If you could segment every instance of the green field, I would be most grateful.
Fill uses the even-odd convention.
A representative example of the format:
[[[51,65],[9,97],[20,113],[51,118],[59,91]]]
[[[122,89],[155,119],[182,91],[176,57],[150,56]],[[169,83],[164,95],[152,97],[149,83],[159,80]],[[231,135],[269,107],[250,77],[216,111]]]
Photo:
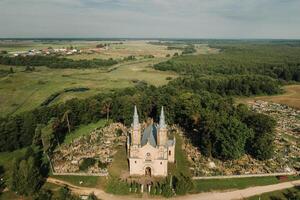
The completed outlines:
[[[91,176],[62,176],[52,175],[51,177],[65,181],[77,186],[88,187],[95,187],[99,186],[100,181],[101,183],[100,179],[105,179],[105,177]],[[82,181],[82,184],[79,183]]]
[[[121,45],[116,42],[108,41],[104,41],[100,42],[95,42],[93,45],[95,48],[96,44],[102,43],[110,43],[110,45],[107,50],[100,50],[96,53],[92,54],[88,54],[86,53],[75,55],[70,56],[68,57],[76,60],[77,59],[84,59],[103,58],[105,59],[110,58],[119,59],[124,58],[130,56],[134,56],[137,58],[142,58],[147,55],[152,55],[156,57],[157,58],[164,58],[168,54],[172,55],[176,52],[181,52],[178,50],[169,50],[168,51],[167,46],[159,45],[153,45],[148,43],[148,41],[123,41]]]
[[[53,103],[61,102],[75,97],[84,98],[113,89],[134,86],[137,81],[145,81],[150,84],[158,86],[168,82],[167,78],[170,77],[175,78],[176,74],[172,72],[163,72],[157,71],[150,67],[155,63],[162,61],[162,59],[146,59],[146,60],[124,63],[117,65],[117,69],[109,72],[104,72],[98,69],[51,69],[44,67],[37,67],[35,72],[24,72],[25,67],[14,67],[15,73],[2,78],[0,78],[0,117],[9,114],[14,114],[33,109],[37,107],[48,97],[53,93],[61,91],[66,88],[83,87],[89,88],[90,90],[83,92],[69,92],[61,95],[55,99]],[[7,69],[7,66],[0,66],[0,69]]]
[[[121,59],[130,56],[135,56],[138,60],[128,61],[123,61],[107,70],[99,69],[50,69],[46,67],[36,67],[35,71],[31,72],[25,72],[25,67],[20,67],[12,66],[14,73],[0,78],[0,117],[17,114],[22,112],[31,110],[37,107],[52,94],[63,91],[64,89],[84,87],[90,89],[83,92],[63,92],[56,98],[51,103],[59,103],[74,98],[86,98],[95,94],[108,91],[114,89],[135,86],[140,80],[156,86],[164,85],[170,80],[178,76],[175,72],[154,70],[152,66],[158,63],[166,61],[171,58],[166,58],[167,54],[173,55],[176,52],[180,53],[181,51],[177,49],[169,50],[167,46],[163,45],[155,45],[151,44],[147,41],[122,41],[121,45],[119,41],[23,41],[0,41],[0,50],[6,50],[10,53],[17,51],[24,51],[32,49],[41,49],[49,47],[58,48],[74,46],[72,47],[79,47],[84,52],[95,48],[97,44],[111,43],[107,50],[102,50],[92,53],[84,53],[76,55],[66,56],[67,58],[76,59],[89,59],[100,58],[109,59],[107,58]],[[213,54],[219,51],[212,49],[206,45],[196,45],[197,54]],[[10,66],[0,66],[0,70],[9,70]],[[153,55],[155,58],[144,58],[149,55]]]
[[[291,194],[292,193],[296,194],[299,198],[300,196],[300,189],[299,187],[295,187],[293,188],[282,190],[276,191],[268,193],[264,193],[264,194],[251,197],[246,200],[288,200],[292,199]],[[295,197],[294,199],[296,199]]]
[[[193,193],[205,192],[210,191],[216,191],[232,189],[243,189],[248,187],[257,186],[261,186],[275,184],[280,183],[280,181],[275,177],[270,176],[272,177],[257,177],[241,178],[221,179],[198,180],[194,180],[194,186],[195,186],[192,192]],[[288,179],[289,181],[296,180],[300,178],[299,176],[289,176]]]

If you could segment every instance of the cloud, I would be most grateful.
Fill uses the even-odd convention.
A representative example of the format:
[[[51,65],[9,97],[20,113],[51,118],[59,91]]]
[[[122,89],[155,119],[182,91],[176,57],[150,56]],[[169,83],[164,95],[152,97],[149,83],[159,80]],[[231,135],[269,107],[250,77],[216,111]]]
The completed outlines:
[[[247,1],[239,0],[21,0],[0,0],[0,37],[177,37],[184,38],[188,37],[199,38],[299,38],[300,34],[300,14],[298,11],[300,4],[300,0],[251,0]]]

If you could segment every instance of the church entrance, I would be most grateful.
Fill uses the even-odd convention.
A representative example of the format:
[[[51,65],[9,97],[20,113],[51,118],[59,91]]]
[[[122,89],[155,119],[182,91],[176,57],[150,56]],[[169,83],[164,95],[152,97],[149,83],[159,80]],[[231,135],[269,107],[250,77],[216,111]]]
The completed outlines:
[[[145,172],[145,176],[151,177],[151,168],[150,167],[146,167]]]

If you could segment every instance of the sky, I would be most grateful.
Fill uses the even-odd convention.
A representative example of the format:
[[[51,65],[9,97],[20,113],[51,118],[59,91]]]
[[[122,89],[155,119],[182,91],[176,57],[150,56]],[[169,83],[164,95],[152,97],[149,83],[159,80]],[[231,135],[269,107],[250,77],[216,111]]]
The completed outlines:
[[[300,39],[300,0],[0,0],[0,38],[29,37],[86,37],[109,38],[115,37],[138,38],[221,38],[230,39],[253,38],[292,39]]]

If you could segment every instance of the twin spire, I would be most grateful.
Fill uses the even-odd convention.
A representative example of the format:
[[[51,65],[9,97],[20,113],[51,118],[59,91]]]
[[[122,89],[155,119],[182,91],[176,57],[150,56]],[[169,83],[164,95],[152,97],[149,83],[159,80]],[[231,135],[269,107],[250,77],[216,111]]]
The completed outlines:
[[[159,125],[160,128],[166,128],[165,119],[163,106],[162,105],[161,111]],[[137,107],[135,106],[134,105],[134,110],[133,123],[133,127],[137,127],[139,124],[139,119],[137,111]]]
[[[162,128],[166,128],[165,119],[163,106],[162,105],[160,118],[159,127]]]
[[[134,106],[134,110],[133,123],[133,127],[138,127],[139,125],[139,119],[136,106]]]

